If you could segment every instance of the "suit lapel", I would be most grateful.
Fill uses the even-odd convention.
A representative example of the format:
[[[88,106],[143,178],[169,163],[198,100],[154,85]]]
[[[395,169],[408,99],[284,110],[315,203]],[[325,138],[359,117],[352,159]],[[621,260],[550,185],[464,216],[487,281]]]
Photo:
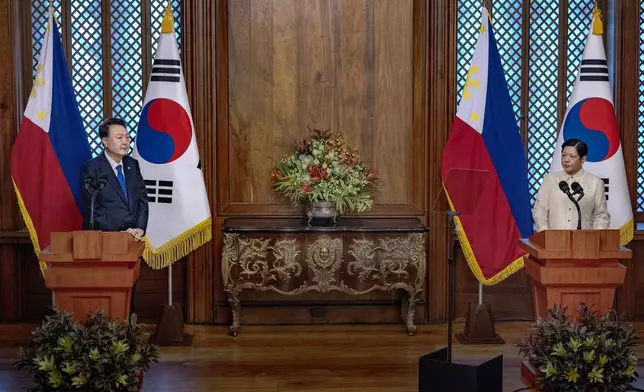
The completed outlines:
[[[111,166],[104,154],[101,155],[102,170],[108,178],[108,184],[114,188],[114,189],[119,195],[125,204],[129,206],[129,204],[122,190],[119,182],[114,171]],[[127,185],[127,178],[126,183]]]

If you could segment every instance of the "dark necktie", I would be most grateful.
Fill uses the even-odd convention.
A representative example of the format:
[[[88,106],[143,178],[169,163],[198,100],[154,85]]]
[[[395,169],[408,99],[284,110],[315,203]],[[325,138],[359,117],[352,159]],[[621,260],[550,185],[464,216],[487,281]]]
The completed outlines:
[[[122,165],[118,165],[116,166],[117,172],[117,178],[119,182],[124,195],[127,201],[128,195],[126,187],[125,180],[122,170]]]

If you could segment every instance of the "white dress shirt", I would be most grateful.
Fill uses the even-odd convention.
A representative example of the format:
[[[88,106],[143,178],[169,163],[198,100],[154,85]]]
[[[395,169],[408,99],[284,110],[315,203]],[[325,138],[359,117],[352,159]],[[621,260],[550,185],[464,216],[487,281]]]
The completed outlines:
[[[608,212],[605,191],[605,185],[602,179],[582,169],[572,176],[563,171],[547,173],[537,194],[533,209],[533,216],[537,231],[548,230],[577,230],[578,216],[575,205],[559,187],[559,181],[566,181],[569,185],[576,181],[581,185],[584,191],[584,196],[578,201],[582,217],[582,229],[608,229],[610,225],[610,216]],[[573,195],[577,199],[578,195]]]
[[[121,159],[121,163],[117,163],[113,158],[112,159],[106,150],[104,153],[108,161],[109,162],[116,177],[118,180],[118,175],[117,166],[119,165],[121,166],[121,170],[123,174],[124,181],[125,183],[125,171],[123,166],[123,162]]]

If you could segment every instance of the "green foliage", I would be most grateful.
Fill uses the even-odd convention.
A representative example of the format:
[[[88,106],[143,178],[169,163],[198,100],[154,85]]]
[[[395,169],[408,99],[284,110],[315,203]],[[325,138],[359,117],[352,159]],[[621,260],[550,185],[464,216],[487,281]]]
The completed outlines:
[[[597,392],[612,392],[627,391],[638,375],[635,369],[637,360],[634,350],[636,337],[635,330],[632,325],[622,323],[623,315],[619,317],[614,309],[602,317],[597,317],[596,313],[582,303],[579,308],[580,318],[578,325],[572,322],[566,317],[566,309],[556,306],[549,311],[549,316],[546,320],[538,319],[528,340],[524,340],[518,345],[519,351],[537,370],[537,384],[545,392],[563,392],[574,391]]]
[[[73,323],[71,313],[55,310],[54,315],[48,317],[33,334],[32,345],[27,348],[20,348],[17,360],[14,364],[19,368],[27,367],[35,385],[29,390],[34,391],[138,391],[139,373],[148,371],[152,362],[158,362],[159,355],[156,348],[142,339],[142,325],[137,323],[136,315],[131,316],[129,323],[113,321],[108,318],[104,310],[97,309],[85,323]]]
[[[327,131],[312,130],[315,136],[296,145],[292,153],[285,156],[274,169],[271,175],[274,191],[282,194],[295,205],[305,202],[325,201],[333,203],[339,214],[349,210],[360,212],[369,210],[373,203],[371,193],[375,187],[378,180],[378,172],[370,169],[362,162],[358,151],[346,145],[342,134],[332,134]]]

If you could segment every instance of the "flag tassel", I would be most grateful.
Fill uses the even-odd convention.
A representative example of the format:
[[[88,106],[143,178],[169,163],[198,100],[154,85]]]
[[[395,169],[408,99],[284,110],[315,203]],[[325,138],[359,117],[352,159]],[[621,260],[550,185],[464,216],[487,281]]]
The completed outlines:
[[[147,237],[145,237],[146,247],[143,254],[143,258],[152,269],[161,269],[166,267],[176,260],[182,258],[211,240],[212,236],[212,218],[208,218],[181,234],[175,237],[158,249],[153,249]]]
[[[593,15],[592,30],[593,34],[598,35],[602,35],[603,33],[603,23],[601,17],[601,11],[598,7],[596,3],[595,6],[593,10]]]

